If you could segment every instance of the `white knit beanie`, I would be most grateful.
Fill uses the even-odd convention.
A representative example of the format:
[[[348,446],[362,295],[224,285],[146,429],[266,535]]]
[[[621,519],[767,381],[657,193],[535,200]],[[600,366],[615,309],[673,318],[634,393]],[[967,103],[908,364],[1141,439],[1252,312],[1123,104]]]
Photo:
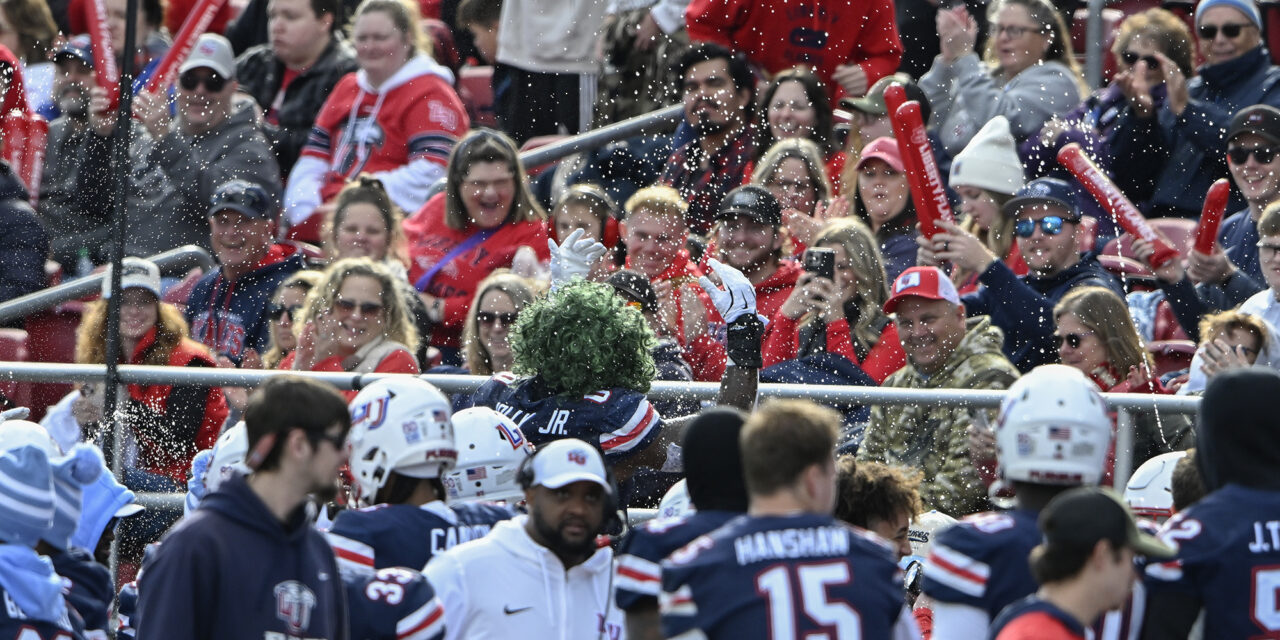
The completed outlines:
[[[1025,183],[1023,168],[1016,149],[1016,142],[1011,133],[1009,122],[1004,116],[995,116],[982,127],[966,146],[953,160],[950,172],[950,186],[962,185],[976,187],[1007,195],[1015,194]]]

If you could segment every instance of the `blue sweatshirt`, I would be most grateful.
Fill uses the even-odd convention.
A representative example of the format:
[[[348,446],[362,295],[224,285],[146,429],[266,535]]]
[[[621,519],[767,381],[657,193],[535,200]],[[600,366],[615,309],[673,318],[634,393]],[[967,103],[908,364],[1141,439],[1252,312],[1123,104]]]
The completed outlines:
[[[302,254],[282,255],[283,248],[278,245],[257,269],[232,281],[224,277],[220,269],[207,274],[198,282],[187,301],[185,316],[193,339],[204,344],[218,354],[227,356],[238,364],[246,349],[254,349],[260,354],[268,349],[270,341],[269,303],[279,285],[291,275],[305,267]]]
[[[344,640],[348,637],[347,604],[334,557],[323,536],[312,527],[300,506],[285,524],[277,519],[240,476],[229,479],[168,534],[140,575],[136,635],[139,640],[183,638],[188,640],[275,637]]]

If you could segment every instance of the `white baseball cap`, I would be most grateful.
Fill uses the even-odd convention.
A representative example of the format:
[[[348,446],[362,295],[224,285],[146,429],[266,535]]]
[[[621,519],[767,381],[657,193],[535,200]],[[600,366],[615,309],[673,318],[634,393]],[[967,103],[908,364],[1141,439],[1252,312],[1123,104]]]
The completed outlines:
[[[554,441],[540,448],[532,460],[533,485],[555,490],[575,482],[584,481],[593,482],[599,485],[608,493],[612,492],[608,481],[603,459],[599,451],[585,442],[571,438]]]
[[[230,42],[223,36],[212,33],[206,33],[199,37],[187,58],[180,67],[179,73],[185,73],[190,70],[203,67],[214,71],[225,79],[230,80],[235,78],[235,57]]]
[[[136,257],[126,257],[122,263],[121,284],[121,291],[131,288],[143,288],[154,294],[157,298],[161,298],[161,278],[158,266],[154,262]],[[109,265],[102,283],[101,295],[105,299],[110,297],[111,266]]]

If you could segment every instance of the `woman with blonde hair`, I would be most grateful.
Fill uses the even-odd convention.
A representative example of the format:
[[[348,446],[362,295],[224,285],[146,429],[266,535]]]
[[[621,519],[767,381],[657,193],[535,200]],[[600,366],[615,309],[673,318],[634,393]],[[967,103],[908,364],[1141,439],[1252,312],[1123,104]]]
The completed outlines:
[[[301,322],[297,348],[285,358],[279,367],[297,370],[363,372],[418,373],[420,369],[414,354],[418,344],[418,335],[402,298],[398,293],[393,275],[388,268],[365,257],[339,260],[326,269],[323,281],[312,290],[305,306],[305,317]],[[350,399],[356,392],[346,392]]]
[[[779,140],[764,153],[752,174],[750,182],[768,189],[782,206],[784,222],[794,241],[793,253],[798,253],[810,244],[828,221],[849,215],[852,210],[848,200],[842,197],[830,200],[834,190],[818,145],[809,139],[795,137]]]
[[[509,343],[509,333],[520,312],[535,300],[539,288],[536,283],[521,276],[502,270],[492,274],[480,283],[468,314],[463,332],[463,363],[472,375],[488,375],[511,370],[514,365],[514,356]]]
[[[831,222],[815,239],[813,247],[829,249],[835,253],[834,281],[808,272],[802,275],[792,293],[773,318],[762,350],[766,367],[787,360],[823,352],[838,353],[856,364],[878,384],[905,364],[906,360],[897,333],[896,326],[883,311],[883,305],[889,296],[888,285],[877,242],[866,225],[853,217]]]

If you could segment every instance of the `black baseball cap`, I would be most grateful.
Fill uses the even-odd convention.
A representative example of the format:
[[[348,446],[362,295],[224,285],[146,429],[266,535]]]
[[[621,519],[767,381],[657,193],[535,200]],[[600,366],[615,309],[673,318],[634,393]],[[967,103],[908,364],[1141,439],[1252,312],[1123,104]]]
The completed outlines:
[[[1062,180],[1051,178],[1038,178],[1026,184],[1023,188],[1019,189],[1012,199],[1005,203],[1002,210],[1006,216],[1015,217],[1020,209],[1026,206],[1033,206],[1039,204],[1047,204],[1061,207],[1066,210],[1071,220],[1078,221],[1081,215],[1075,203],[1075,192],[1071,185]]]
[[[642,311],[647,312],[656,312],[658,307],[656,295],[648,278],[635,271],[623,269],[615,272],[606,279],[605,283],[612,287],[629,303],[639,304]]]
[[[781,206],[775,197],[765,188],[755,185],[743,185],[732,190],[722,198],[715,220],[731,220],[738,217],[746,217],[757,223],[775,227],[781,226],[782,220],[782,211]]]
[[[226,210],[234,211],[250,218],[264,220],[273,220],[276,208],[264,188],[254,183],[241,179],[233,179],[217,187],[211,199],[211,205],[209,211],[209,217]]]
[[[1099,487],[1078,487],[1054,496],[1041,513],[1037,523],[1049,548],[1090,549],[1100,540],[1109,540],[1115,548],[1129,547],[1139,555],[1155,559],[1171,559],[1177,551],[1153,536],[1140,532],[1130,509],[1114,491]]]
[[[1253,133],[1260,136],[1272,143],[1280,143],[1280,109],[1264,104],[1257,104],[1245,108],[1236,113],[1230,121],[1228,139],[1231,140],[1240,135]]]

